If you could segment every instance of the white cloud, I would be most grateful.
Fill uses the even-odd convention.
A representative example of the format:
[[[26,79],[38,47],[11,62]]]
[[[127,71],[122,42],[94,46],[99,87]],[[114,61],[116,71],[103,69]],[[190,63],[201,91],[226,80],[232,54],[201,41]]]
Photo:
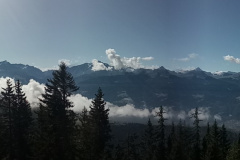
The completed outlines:
[[[13,79],[8,77],[5,78],[1,77],[0,80],[0,93],[4,90],[1,88],[6,88],[7,86],[6,82],[8,81],[6,80],[10,79],[11,82],[14,87],[15,83]]]
[[[177,60],[185,62],[189,61],[193,59],[197,58],[198,54],[194,53],[190,54],[187,56],[188,57],[177,59]]]
[[[111,65],[113,65],[115,69],[120,69],[124,68],[124,66],[120,56],[115,53],[117,52],[113,49],[108,49],[107,51],[106,49],[106,54],[111,63]]]
[[[136,108],[129,100],[128,104],[122,106],[118,106],[113,104],[109,102],[106,102],[106,106],[105,107],[110,109],[109,114],[110,119],[114,120],[130,122],[132,121],[145,123],[146,122],[148,117],[155,117],[153,120],[156,122],[156,120],[160,117],[156,117],[156,113],[157,112],[159,112],[159,108],[147,109],[149,108],[140,109]],[[34,80],[31,79],[27,85],[23,85],[22,88],[28,100],[32,107],[38,107],[39,101],[39,97],[40,99],[45,90],[45,85],[39,83]],[[76,112],[81,112],[84,107],[86,107],[89,111],[89,107],[92,103],[92,99],[85,97],[80,94],[75,94],[77,95],[72,95],[69,99],[73,104],[74,105],[73,110]],[[186,119],[186,117],[191,116],[195,109],[191,109],[189,112],[181,111],[175,111],[174,112],[173,107],[168,107],[164,106],[164,118],[168,118],[167,123],[172,121],[171,120],[183,119],[182,120]],[[199,110],[199,119],[203,120],[208,121],[213,118],[219,120],[221,120],[221,116],[217,114],[213,116],[210,115],[210,113],[209,108],[204,107],[200,107]],[[8,78],[0,78],[0,87],[1,85],[0,91],[2,91],[2,87],[6,87],[6,82]],[[127,95],[124,91],[121,96],[121,94],[120,93],[119,97],[123,96],[123,97]],[[11,79],[11,80],[14,86],[14,84],[13,79]]]
[[[38,107],[39,101],[40,103],[39,99],[44,92],[45,90],[45,85],[43,84],[41,84],[32,79],[31,79],[27,85],[23,85],[22,87],[23,91],[26,95],[28,101],[31,105],[33,107]]]
[[[211,117],[210,113],[209,108],[205,107],[200,107],[198,108],[199,116],[198,114],[199,119],[205,121],[209,121],[209,120]],[[188,113],[188,116],[191,117],[193,116],[191,115],[195,112],[195,108],[191,109]]]
[[[240,64],[240,59],[238,58],[233,57],[233,56],[228,55],[223,57],[225,61],[228,61],[233,62],[239,64]]]
[[[222,75],[227,71],[215,71],[217,72],[213,72],[213,74],[221,76]]]
[[[106,107],[110,109],[109,116],[110,117],[133,117],[146,118],[150,116],[151,114],[149,110],[147,109],[140,109],[134,108],[136,107],[132,104],[128,104],[124,106],[119,106],[121,107],[112,104],[112,103],[107,102]]]
[[[187,115],[185,111],[180,111],[177,116],[178,119],[184,120],[187,116]]]
[[[145,57],[143,58],[142,59],[142,60],[149,61],[153,60],[155,58],[151,57]]]
[[[70,97],[69,98],[70,101],[73,102],[74,107],[73,108],[74,111],[77,112],[81,112],[84,107],[88,110],[90,109],[89,107],[92,103],[91,104],[92,100],[93,99],[88,99],[88,98],[83,96],[80,94],[75,94],[77,95],[73,95]]]
[[[92,66],[93,64],[92,69],[94,71],[107,70],[111,70],[112,68],[111,67],[107,67],[102,63],[97,60],[98,59],[93,59],[92,62]]]
[[[157,67],[147,67],[142,64],[141,61],[149,61],[155,59],[152,57],[135,57],[129,58],[125,57],[121,58],[120,55],[116,54],[116,51],[113,49],[107,49],[106,52],[106,54],[111,64],[114,68],[118,70],[121,69],[127,68],[129,67],[135,69],[143,68],[152,69]]]
[[[222,118],[219,114],[215,114],[217,115],[214,115],[214,119],[220,121],[222,120]]]

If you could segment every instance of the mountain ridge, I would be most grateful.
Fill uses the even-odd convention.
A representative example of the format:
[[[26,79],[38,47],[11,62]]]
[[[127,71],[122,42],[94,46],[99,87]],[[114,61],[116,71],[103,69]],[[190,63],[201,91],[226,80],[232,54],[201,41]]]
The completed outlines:
[[[224,119],[228,119],[234,117],[239,120],[240,106],[240,73],[236,72],[225,72],[221,74],[216,74],[204,71],[199,68],[193,70],[182,72],[172,71],[165,68],[163,66],[156,69],[143,69],[143,68],[131,70],[127,69],[116,70],[114,69],[110,70],[92,71],[92,63],[83,63],[85,64],[69,67],[68,70],[73,76],[77,85],[80,87],[79,93],[89,98],[93,98],[98,87],[102,88],[105,94],[105,99],[110,102],[119,106],[131,103],[135,105],[136,108],[153,108],[161,106],[159,105],[169,106],[175,110],[188,110],[197,107],[202,107],[209,108],[212,114],[220,114]],[[31,78],[41,83],[46,83],[48,79],[52,77],[51,73],[54,70],[44,71],[32,66],[20,64],[12,64],[6,61],[0,62],[0,77],[9,77],[20,80],[23,84],[27,84]]]

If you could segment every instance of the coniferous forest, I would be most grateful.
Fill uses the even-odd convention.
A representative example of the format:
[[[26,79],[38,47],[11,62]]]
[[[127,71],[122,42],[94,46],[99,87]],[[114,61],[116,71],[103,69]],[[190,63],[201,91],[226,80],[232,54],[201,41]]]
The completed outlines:
[[[13,160],[26,160],[30,159],[43,160],[127,160],[240,160],[240,137],[237,139],[231,138],[230,133],[224,125],[220,126],[215,122],[206,126],[202,126],[199,117],[200,113],[197,107],[192,115],[193,122],[191,126],[186,126],[183,120],[170,125],[166,125],[167,120],[164,116],[164,108],[160,105],[159,110],[156,114],[158,121],[157,125],[153,125],[150,118],[146,123],[145,128],[143,132],[127,133],[126,138],[122,139],[112,133],[112,129],[115,124],[110,124],[108,115],[110,110],[105,107],[104,93],[100,88],[96,89],[96,93],[89,110],[84,108],[81,113],[76,113],[72,110],[73,104],[68,98],[79,89],[76,85],[72,76],[68,71],[65,64],[61,63],[58,70],[54,71],[50,80],[49,78],[45,88],[45,92],[42,96],[38,109],[33,111],[22,89],[21,82],[17,81],[13,84],[9,79],[6,86],[1,93],[0,102],[0,159]],[[204,132],[202,128],[205,128]]]

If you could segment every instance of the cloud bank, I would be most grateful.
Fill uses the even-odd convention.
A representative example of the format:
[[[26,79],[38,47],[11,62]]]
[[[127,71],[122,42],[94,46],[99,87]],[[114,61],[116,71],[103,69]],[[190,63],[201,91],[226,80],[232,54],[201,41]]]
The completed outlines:
[[[109,108],[109,116],[111,121],[128,122],[146,123],[148,118],[152,118],[153,122],[153,123],[157,123],[158,117],[156,117],[156,112],[160,112],[158,107],[151,109],[146,108],[142,109],[137,108],[132,104],[129,102],[128,104],[120,106],[113,104],[109,102],[106,102],[106,108]],[[32,109],[33,108],[39,107],[39,99],[45,91],[45,85],[39,83],[32,79],[31,79],[27,85],[23,85],[22,87],[23,91],[26,95],[27,99],[31,105]],[[189,121],[189,117],[191,117],[192,113],[194,113],[195,108],[191,109],[188,111],[182,111],[184,110],[177,111],[172,108],[174,107],[170,107],[164,106],[164,112],[165,110],[164,117],[169,120],[167,120],[166,123],[170,123],[173,121],[177,121],[180,119],[188,121],[192,123],[191,121],[192,119]],[[73,110],[78,113],[81,112],[84,107],[86,107],[89,111],[93,99],[90,99],[80,94],[76,94],[69,97],[69,99],[73,104],[74,105]],[[223,120],[219,114],[211,115],[210,112],[209,108],[204,107],[200,107],[199,110],[199,119],[200,119],[206,122],[215,119],[219,121]],[[10,78],[0,78],[0,91],[3,91],[2,88],[5,88],[7,79],[10,79],[14,86],[14,80]]]
[[[144,66],[142,63],[142,61],[150,61],[154,59],[153,57],[135,57],[129,58],[125,57],[121,58],[120,55],[116,54],[116,51],[113,49],[107,49],[106,52],[107,57],[110,62],[111,65],[117,70],[129,68],[137,69],[142,68],[151,69],[158,68],[153,66],[152,67]],[[92,69],[93,71],[104,70],[110,70],[113,68],[107,68],[103,63],[99,62],[95,59],[92,62],[93,66]]]
[[[185,62],[189,61],[196,58],[198,55],[199,54],[193,53],[191,55],[190,53],[187,57],[178,59],[177,60]]]
[[[92,66],[93,64],[92,69],[94,71],[106,70],[110,70],[113,68],[111,67],[106,67],[103,63],[98,61],[97,59],[93,59],[92,62]]]
[[[240,64],[240,59],[238,58],[234,58],[236,57],[228,55],[223,57],[225,61],[228,61],[233,62],[239,64]]]

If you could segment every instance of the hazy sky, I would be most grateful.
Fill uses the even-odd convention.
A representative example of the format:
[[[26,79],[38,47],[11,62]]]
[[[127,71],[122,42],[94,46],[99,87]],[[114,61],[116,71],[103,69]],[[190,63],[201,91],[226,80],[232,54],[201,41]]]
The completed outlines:
[[[69,59],[71,64],[80,64],[97,59],[104,62],[109,62],[105,51],[110,48],[114,49],[119,56],[123,57],[153,57],[154,59],[150,61],[142,61],[145,65],[163,66],[172,70],[198,67],[208,71],[240,71],[240,37],[240,0],[0,0],[0,61],[6,60],[12,63],[20,63],[32,65],[42,68],[50,68],[57,65],[59,59]]]

